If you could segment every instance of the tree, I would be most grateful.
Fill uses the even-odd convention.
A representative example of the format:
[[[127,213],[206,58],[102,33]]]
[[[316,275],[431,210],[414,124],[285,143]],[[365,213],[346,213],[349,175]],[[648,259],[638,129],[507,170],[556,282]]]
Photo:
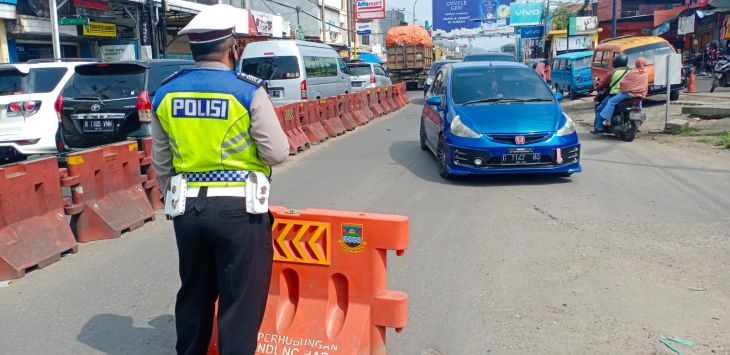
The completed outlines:
[[[576,12],[574,9],[574,5],[570,3],[560,3],[557,7],[551,10],[548,10],[549,15],[548,18],[552,17],[552,29],[557,30],[567,30],[569,25],[569,19],[576,16]]]

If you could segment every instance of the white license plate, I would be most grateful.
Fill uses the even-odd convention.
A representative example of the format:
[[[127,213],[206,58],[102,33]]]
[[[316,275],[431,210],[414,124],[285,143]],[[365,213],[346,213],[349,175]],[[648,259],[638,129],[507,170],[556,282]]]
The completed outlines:
[[[280,98],[282,93],[280,90],[270,90],[269,93],[270,97],[275,98]]]
[[[363,83],[364,82],[353,82],[352,85],[354,87],[362,87]]]
[[[638,121],[642,121],[642,122],[646,120],[646,114],[645,114],[642,112],[635,112],[631,111],[629,115],[630,120]]]
[[[114,132],[114,120],[83,120],[83,132]]]

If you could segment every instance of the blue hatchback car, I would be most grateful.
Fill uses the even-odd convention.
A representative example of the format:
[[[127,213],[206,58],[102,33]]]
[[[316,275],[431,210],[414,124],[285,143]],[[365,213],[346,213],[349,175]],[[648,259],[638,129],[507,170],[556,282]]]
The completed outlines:
[[[420,145],[423,150],[429,150],[436,156],[440,175],[446,179],[455,175],[488,174],[548,173],[566,176],[581,171],[580,160],[580,146],[574,123],[562,110],[559,103],[562,95],[553,93],[542,78],[533,70],[522,64],[506,62],[474,62],[447,64],[437,73],[422,112],[420,128]]]

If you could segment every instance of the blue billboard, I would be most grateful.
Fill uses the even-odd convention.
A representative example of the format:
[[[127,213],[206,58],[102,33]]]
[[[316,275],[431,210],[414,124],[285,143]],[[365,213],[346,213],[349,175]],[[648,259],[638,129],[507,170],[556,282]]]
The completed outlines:
[[[434,30],[441,30],[447,32],[462,29],[473,29],[480,28],[484,25],[489,28],[504,27],[508,26],[510,17],[509,13],[510,9],[510,0],[434,0],[432,3],[433,16],[434,22],[433,26]]]
[[[524,26],[520,27],[517,27],[518,31],[522,39],[538,39],[543,37],[544,30],[544,26]]]
[[[543,11],[543,3],[511,3],[509,14],[512,26],[521,26],[536,25],[540,24]]]

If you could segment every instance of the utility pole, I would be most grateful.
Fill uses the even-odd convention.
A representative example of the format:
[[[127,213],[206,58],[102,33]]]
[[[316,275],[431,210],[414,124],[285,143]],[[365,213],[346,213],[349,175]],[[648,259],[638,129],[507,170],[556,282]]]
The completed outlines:
[[[322,42],[325,43],[326,43],[325,21],[325,5],[324,0],[320,0],[321,2],[321,21],[322,27],[321,25],[322,37]]]
[[[245,7],[247,10],[251,10],[251,1],[249,0],[245,0]],[[222,0],[219,0],[219,3],[222,3]]]
[[[161,48],[162,58],[167,58],[167,39],[166,16],[167,0],[161,0],[161,9],[160,13],[161,13],[160,21],[161,33]]]
[[[50,0],[49,6],[50,8],[51,21],[52,37],[53,48],[54,58],[61,58],[62,54],[60,44],[59,30],[57,10],[56,0]]]
[[[349,27],[347,34],[348,35],[347,44],[348,50],[352,42],[352,35],[355,30],[353,26],[354,21],[352,21],[350,15],[352,15],[352,11],[349,9],[352,9],[352,0],[347,0],[347,6],[346,4],[348,10],[346,10],[348,15],[348,23],[347,27]]]
[[[413,18],[413,26],[414,24],[415,26],[417,21],[415,11],[418,0],[415,0],[413,6],[413,10],[412,14]]]
[[[149,26],[150,30],[151,44],[152,58],[157,60],[158,56],[158,50],[155,31],[155,26],[154,15],[155,11],[154,0],[149,0],[148,3]]]
[[[615,38],[617,35],[616,29],[617,23],[617,7],[616,0],[613,0],[612,3],[612,38]]]

